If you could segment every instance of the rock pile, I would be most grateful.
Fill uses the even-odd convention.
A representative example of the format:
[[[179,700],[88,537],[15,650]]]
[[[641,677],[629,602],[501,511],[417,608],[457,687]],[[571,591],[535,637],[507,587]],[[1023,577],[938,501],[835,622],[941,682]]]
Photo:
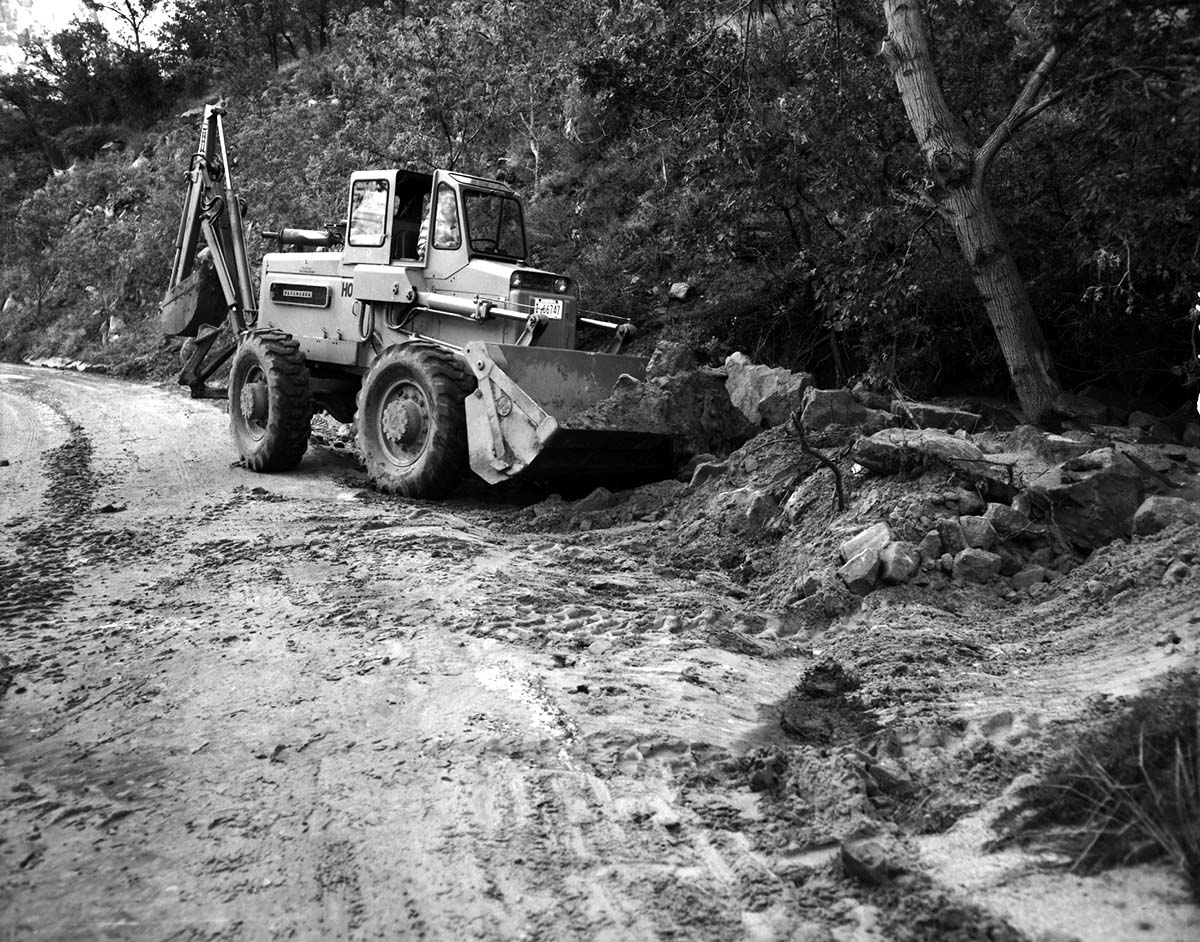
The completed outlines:
[[[725,374],[720,371],[698,367],[694,357],[683,345],[666,342],[659,344],[650,360],[645,383],[623,375],[610,396],[585,411],[569,417],[565,424],[570,428],[587,429],[595,428],[628,430],[666,435],[670,437],[676,460],[681,463],[698,454],[726,455],[752,437],[758,430],[730,401]]]

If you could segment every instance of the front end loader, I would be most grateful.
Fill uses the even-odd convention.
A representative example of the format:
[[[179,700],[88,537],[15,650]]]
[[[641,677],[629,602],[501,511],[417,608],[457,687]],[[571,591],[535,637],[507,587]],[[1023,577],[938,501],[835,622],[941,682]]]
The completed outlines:
[[[625,320],[581,314],[577,287],[565,276],[528,266],[522,203],[505,183],[450,171],[363,170],[351,174],[345,222],[321,229],[285,229],[262,233],[281,249],[264,255],[257,295],[252,285],[243,221],[245,209],[232,183],[220,106],[207,106],[191,168],[169,285],[159,311],[165,334],[190,338],[179,381],[196,397],[228,398],[233,442],[248,469],[275,472],[296,467],[307,449],[311,417],[317,410],[354,425],[356,446],[374,485],[382,491],[413,497],[442,497],[454,490],[467,468],[492,485],[515,478],[628,484],[669,474],[672,457],[668,437],[635,429],[599,428],[578,418],[610,395],[621,376],[645,380],[647,360],[619,352],[634,330]],[[581,325],[605,332],[606,352],[576,350]],[[231,357],[227,388],[208,382]]]

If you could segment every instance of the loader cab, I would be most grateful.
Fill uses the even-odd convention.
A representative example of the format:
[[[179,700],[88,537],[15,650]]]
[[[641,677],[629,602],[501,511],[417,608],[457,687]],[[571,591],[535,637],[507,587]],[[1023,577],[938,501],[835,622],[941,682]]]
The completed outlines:
[[[421,238],[423,222],[428,216],[428,207],[434,178],[429,174],[400,170],[357,171],[351,175],[345,247],[342,260],[348,264],[423,264],[425,247]]]
[[[433,176],[431,232],[426,259],[426,275],[433,279],[450,278],[471,264],[478,272],[490,267],[481,262],[510,267],[523,261],[527,253],[522,206],[515,193],[503,183],[465,174],[439,170]]]

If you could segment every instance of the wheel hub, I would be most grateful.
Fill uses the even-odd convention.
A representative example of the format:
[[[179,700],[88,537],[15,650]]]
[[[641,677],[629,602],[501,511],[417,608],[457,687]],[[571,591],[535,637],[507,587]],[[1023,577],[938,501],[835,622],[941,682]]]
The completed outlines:
[[[268,417],[268,389],[266,383],[247,383],[242,387],[239,399],[239,409],[244,420],[248,422],[261,423]]]
[[[424,423],[421,410],[417,403],[409,399],[393,399],[384,409],[382,417],[382,430],[385,437],[393,444],[403,448],[411,446],[420,441],[424,434]]]

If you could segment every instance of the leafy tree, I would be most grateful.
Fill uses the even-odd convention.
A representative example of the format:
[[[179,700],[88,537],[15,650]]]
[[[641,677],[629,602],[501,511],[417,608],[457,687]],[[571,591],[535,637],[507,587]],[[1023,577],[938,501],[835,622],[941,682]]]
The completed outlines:
[[[97,13],[106,12],[114,16],[129,30],[133,40],[133,51],[139,54],[143,52],[141,35],[144,25],[158,4],[158,0],[83,0],[84,6],[89,10]]]

